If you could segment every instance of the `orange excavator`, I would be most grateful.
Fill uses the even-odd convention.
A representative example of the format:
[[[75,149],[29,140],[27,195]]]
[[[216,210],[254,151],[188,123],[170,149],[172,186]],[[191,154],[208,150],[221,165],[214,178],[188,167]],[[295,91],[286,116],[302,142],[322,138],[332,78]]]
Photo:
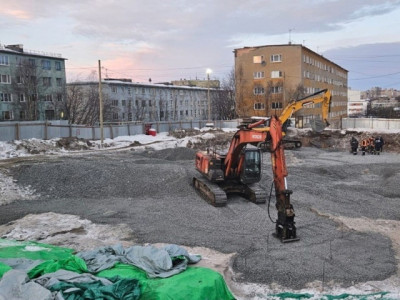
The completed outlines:
[[[196,169],[204,176],[198,177],[193,177],[193,184],[197,191],[209,202],[215,206],[224,206],[227,202],[227,194],[238,193],[254,203],[266,203],[267,193],[256,184],[261,180],[261,148],[267,144],[271,155],[273,177],[276,199],[276,207],[278,211],[278,217],[276,221],[276,230],[275,234],[282,242],[297,241],[294,210],[290,200],[291,191],[287,187],[287,182],[286,178],[288,174],[285,161],[281,120],[276,115],[241,127],[233,136],[228,152],[224,154],[209,151],[201,151],[196,153]]]

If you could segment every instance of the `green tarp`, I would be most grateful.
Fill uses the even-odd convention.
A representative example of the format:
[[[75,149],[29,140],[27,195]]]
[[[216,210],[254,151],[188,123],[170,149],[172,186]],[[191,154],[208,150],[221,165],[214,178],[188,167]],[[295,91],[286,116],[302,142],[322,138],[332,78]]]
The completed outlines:
[[[3,274],[12,269],[11,268],[11,267],[0,262],[0,279],[2,278]]]
[[[110,296],[103,299],[139,299],[143,300],[160,299],[171,299],[178,300],[183,299],[200,300],[231,300],[235,299],[229,290],[223,278],[219,273],[207,268],[195,267],[189,267],[183,272],[168,278],[162,278],[150,279],[144,271],[131,265],[121,264],[117,264],[112,268],[93,274],[99,277],[103,277],[111,280],[117,276],[121,279],[118,284],[107,288],[103,286],[94,287],[88,292],[89,298],[81,298],[71,294],[68,300],[85,299],[96,299],[96,293],[105,292],[111,292]],[[73,254],[74,250],[66,248],[59,247],[33,242],[20,242],[0,239],[0,259],[23,258],[42,262],[28,271],[29,278],[36,278],[41,275],[46,274],[50,274],[58,270],[67,270],[79,273],[83,273],[87,272],[87,267],[84,261]],[[125,285],[139,281],[140,293],[140,298],[132,298],[132,296],[137,297],[139,288],[128,290]],[[4,273],[11,269],[10,267],[0,262],[0,280]],[[69,284],[59,284],[59,286],[52,286],[51,289],[62,290]],[[112,293],[126,294],[126,298],[116,298]],[[122,289],[116,290],[113,289],[122,287]],[[132,289],[132,284],[128,286]]]
[[[141,299],[152,300],[162,300],[166,299],[183,300],[189,299],[194,300],[205,300],[209,299],[222,300],[236,299],[229,290],[222,276],[217,272],[210,269],[199,267],[188,267],[186,271],[168,278],[158,279],[148,279],[145,272],[131,265],[117,264],[114,268],[97,273],[96,276],[108,278],[117,275],[126,278],[135,278],[139,280],[141,285]]]

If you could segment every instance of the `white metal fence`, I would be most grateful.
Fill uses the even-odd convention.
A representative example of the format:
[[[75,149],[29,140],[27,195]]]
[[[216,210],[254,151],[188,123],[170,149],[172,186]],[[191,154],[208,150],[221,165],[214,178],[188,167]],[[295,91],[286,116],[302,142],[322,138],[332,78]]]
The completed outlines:
[[[354,129],[361,128],[365,129],[384,130],[399,130],[400,132],[400,119],[394,119],[372,118],[343,118],[341,124],[342,122],[341,127],[344,129]]]
[[[70,125],[65,121],[60,121],[40,122],[36,121],[34,122],[0,122],[0,141],[8,141],[34,138],[41,139],[47,139],[67,137],[75,137],[94,140],[101,139],[101,132],[99,126]],[[400,130],[400,119],[355,118],[343,118],[338,127],[342,129],[356,129],[358,128],[380,130]],[[104,138],[114,138],[120,136],[127,136],[145,133],[145,123],[126,123],[117,125],[105,125],[103,129],[103,134]],[[201,128],[206,126],[206,121],[183,121],[181,122],[156,122],[152,123],[152,127],[158,132],[167,132],[179,129],[188,129]],[[219,120],[214,122],[215,128],[235,128],[240,124],[240,120]]]
[[[101,131],[99,126],[70,125],[65,121],[57,121],[41,122],[35,121],[33,122],[0,122],[0,141],[9,141],[35,138],[40,139],[47,139],[69,137],[74,137],[95,140],[101,139]],[[146,129],[146,123],[126,123],[122,124],[114,125],[105,124],[103,130],[103,138],[114,138],[120,136],[127,136],[139,134],[144,134]],[[184,121],[180,122],[152,122],[152,128],[159,132],[167,132],[179,129],[190,129],[201,128],[206,126],[207,121]],[[239,120],[219,120],[213,122],[216,128],[236,128],[240,122]]]

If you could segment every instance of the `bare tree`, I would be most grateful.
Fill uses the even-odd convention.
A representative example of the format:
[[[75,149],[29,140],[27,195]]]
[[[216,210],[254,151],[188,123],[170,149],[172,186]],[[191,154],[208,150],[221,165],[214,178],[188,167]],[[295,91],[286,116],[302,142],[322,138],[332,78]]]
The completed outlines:
[[[225,120],[232,119],[236,117],[235,104],[235,76],[234,69],[232,69],[227,76],[227,77],[223,79],[220,90],[214,90],[212,94],[212,98],[214,117],[217,119]]]
[[[304,98],[306,95],[305,91],[305,87],[301,84],[299,84],[293,91],[293,89],[288,91],[289,100],[291,101],[294,100],[298,100]]]
[[[39,100],[44,97],[44,92],[48,88],[39,82],[42,78],[41,69],[36,66],[34,62],[27,59],[22,59],[19,63],[15,70],[15,79],[12,83],[12,87],[14,91],[18,94],[18,101],[14,101],[14,106],[21,112],[20,119],[27,120],[37,120],[39,117]]]
[[[70,124],[77,124],[94,125],[99,122],[100,108],[100,100],[98,87],[98,83],[94,81],[89,81],[89,83],[83,84],[78,81],[69,84],[67,88],[67,100],[64,109],[66,113],[66,116]],[[112,101],[108,98],[106,93],[103,93],[103,116],[104,120],[112,120],[112,112],[117,112],[118,108],[112,106]],[[96,74],[94,71],[87,79],[92,79],[96,78]]]
[[[254,95],[253,95],[252,91],[250,91],[246,87],[247,83],[243,75],[243,67],[239,66],[235,73],[235,85],[236,107],[236,114],[240,117],[249,117],[251,112],[253,112],[253,105],[252,101],[248,101],[248,99],[252,99]]]

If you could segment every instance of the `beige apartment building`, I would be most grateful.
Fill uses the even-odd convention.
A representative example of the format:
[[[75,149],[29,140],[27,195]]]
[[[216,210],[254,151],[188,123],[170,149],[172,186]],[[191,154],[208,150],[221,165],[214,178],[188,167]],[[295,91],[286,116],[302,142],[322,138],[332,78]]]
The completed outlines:
[[[331,61],[302,45],[294,44],[285,45],[271,45],[251,47],[246,47],[234,50],[235,60],[236,100],[236,108],[240,117],[280,115],[281,111],[292,100],[296,100],[324,89],[329,89],[332,94],[331,110],[329,116],[330,123],[338,125],[341,117],[347,117],[347,99],[348,71]],[[306,127],[310,120],[320,118],[318,107],[307,107],[295,113],[296,127]]]

